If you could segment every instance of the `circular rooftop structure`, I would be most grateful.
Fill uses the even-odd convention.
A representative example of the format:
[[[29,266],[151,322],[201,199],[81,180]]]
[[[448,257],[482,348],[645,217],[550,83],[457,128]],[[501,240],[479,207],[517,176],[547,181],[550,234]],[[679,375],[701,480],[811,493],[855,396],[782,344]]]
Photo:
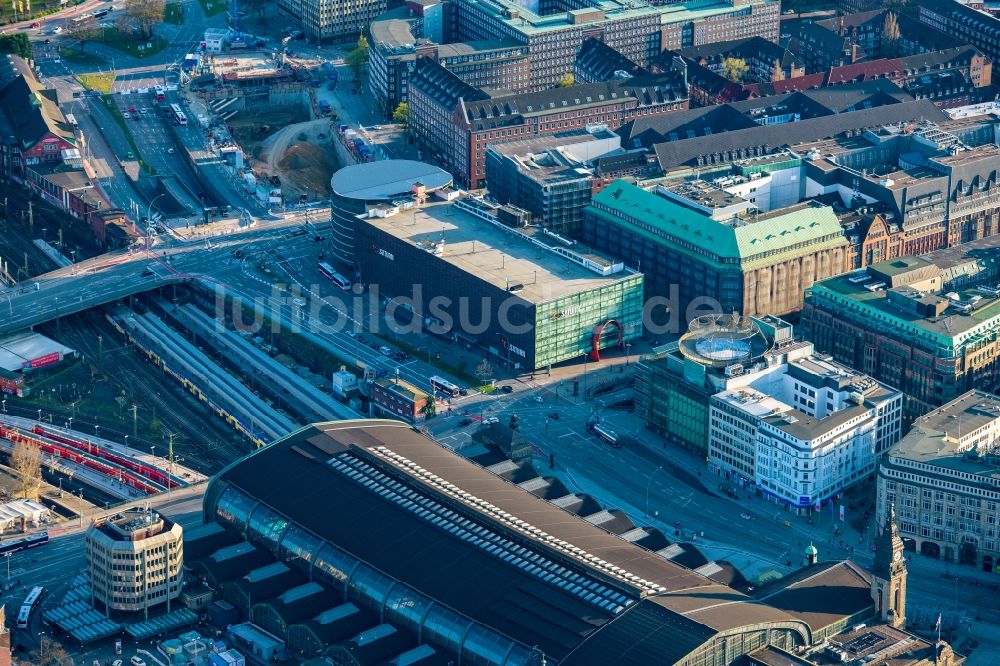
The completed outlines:
[[[735,314],[714,314],[700,317],[690,322],[688,332],[683,335],[679,342],[679,350],[685,357],[707,366],[721,368],[739,364],[749,365],[769,351],[771,344],[755,322],[750,318]]]
[[[334,194],[342,198],[369,201],[390,200],[401,195],[410,193],[415,183],[420,183],[429,191],[438,190],[453,183],[452,175],[436,166],[413,160],[382,160],[343,167],[335,172],[331,178],[331,188]]]

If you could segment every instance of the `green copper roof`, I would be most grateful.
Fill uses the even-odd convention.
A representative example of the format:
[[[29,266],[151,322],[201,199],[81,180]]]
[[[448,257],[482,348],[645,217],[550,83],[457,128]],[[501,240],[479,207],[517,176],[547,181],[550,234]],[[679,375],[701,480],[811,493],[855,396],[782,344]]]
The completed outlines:
[[[705,214],[620,180],[610,185],[593,198],[594,202],[620,212],[633,221],[649,226],[647,230],[666,240],[672,240],[684,245],[692,244],[697,252],[727,263],[742,263],[790,251],[804,243],[818,244],[847,245],[842,229],[836,216],[829,206],[805,206],[792,208],[786,212],[777,211],[762,215],[755,221],[752,216],[737,225],[715,221]]]

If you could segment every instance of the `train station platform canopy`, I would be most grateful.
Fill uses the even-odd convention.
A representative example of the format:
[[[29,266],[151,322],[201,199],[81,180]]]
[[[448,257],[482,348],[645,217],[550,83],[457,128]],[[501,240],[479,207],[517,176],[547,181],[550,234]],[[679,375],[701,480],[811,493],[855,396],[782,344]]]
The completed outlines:
[[[137,641],[142,641],[157,635],[169,633],[186,626],[192,625],[198,621],[197,614],[186,608],[181,608],[155,618],[142,622],[126,625],[125,632]]]

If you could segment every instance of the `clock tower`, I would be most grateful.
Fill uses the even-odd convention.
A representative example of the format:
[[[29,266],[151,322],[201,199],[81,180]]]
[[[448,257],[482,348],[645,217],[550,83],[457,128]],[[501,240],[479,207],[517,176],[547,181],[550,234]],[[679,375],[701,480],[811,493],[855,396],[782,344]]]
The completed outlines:
[[[907,570],[903,542],[898,533],[895,518],[894,506],[890,505],[887,514],[885,524],[876,542],[871,584],[871,592],[878,618],[884,622],[896,628],[903,628],[906,622],[905,613]]]

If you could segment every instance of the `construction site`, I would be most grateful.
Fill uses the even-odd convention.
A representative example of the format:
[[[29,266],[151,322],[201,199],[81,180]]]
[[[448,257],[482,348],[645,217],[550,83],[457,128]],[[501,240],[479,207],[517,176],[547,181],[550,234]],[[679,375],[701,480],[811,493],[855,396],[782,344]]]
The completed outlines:
[[[285,202],[292,203],[320,199],[329,195],[329,179],[340,164],[333,145],[330,121],[334,118],[327,102],[317,102],[314,91],[324,85],[331,91],[336,84],[335,70],[322,61],[311,63],[287,60],[282,53],[267,51],[239,51],[211,55],[204,64],[205,74],[199,94],[214,116],[224,123],[229,134],[245,155],[247,172],[244,176],[249,182],[279,189]]]

